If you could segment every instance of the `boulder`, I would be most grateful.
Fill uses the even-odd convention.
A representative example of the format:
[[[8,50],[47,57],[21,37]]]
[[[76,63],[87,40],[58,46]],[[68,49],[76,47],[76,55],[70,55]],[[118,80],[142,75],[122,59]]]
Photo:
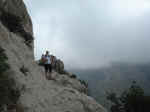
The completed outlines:
[[[64,65],[63,61],[59,60],[57,60],[56,63],[56,71],[61,74],[64,73]]]

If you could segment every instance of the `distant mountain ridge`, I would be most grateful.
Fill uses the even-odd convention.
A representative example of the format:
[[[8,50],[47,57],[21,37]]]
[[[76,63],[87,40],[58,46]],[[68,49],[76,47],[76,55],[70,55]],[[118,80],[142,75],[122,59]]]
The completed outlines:
[[[98,69],[84,70],[70,70],[74,73],[78,74],[78,77],[88,82],[89,89],[90,93],[88,93],[104,106],[108,108],[109,101],[108,103],[106,99],[106,95],[105,91],[114,91],[119,93],[130,86],[133,80],[137,81],[138,84],[145,90],[146,94],[150,94],[150,73],[150,63],[135,64],[125,63],[113,63],[112,65]]]

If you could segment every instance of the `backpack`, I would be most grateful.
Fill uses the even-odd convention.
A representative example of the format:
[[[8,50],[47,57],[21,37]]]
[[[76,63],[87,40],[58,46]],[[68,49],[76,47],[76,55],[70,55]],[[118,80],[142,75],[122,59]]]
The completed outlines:
[[[43,55],[40,60],[39,63],[40,65],[44,65],[46,63],[47,59],[46,60],[45,55]]]

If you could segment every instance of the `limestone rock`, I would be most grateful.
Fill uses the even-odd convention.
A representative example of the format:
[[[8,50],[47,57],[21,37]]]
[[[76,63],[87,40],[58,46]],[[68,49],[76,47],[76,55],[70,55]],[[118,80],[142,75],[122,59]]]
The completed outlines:
[[[69,76],[65,74],[61,74],[61,76],[59,73],[55,72],[53,72],[52,77],[55,79],[56,83],[60,84],[61,86],[68,87],[78,90],[78,91],[86,94],[87,93],[87,89],[85,85],[83,84],[78,80],[74,78],[70,78]]]
[[[64,65],[63,61],[62,61],[59,59],[56,58],[58,57],[51,55],[52,59],[52,66],[55,71],[61,74],[65,73],[64,72]]]
[[[24,42],[24,39],[19,37],[19,35],[14,34],[16,33],[11,32],[5,27],[1,21],[0,22],[0,46],[5,49],[6,53],[8,57],[8,62],[11,68],[9,72],[11,76],[15,79],[17,87],[21,90],[21,95],[16,107],[18,112],[22,111],[27,112],[106,112],[106,110],[92,98],[83,93],[86,89],[87,88],[76,79],[70,78],[68,75],[64,74],[60,75],[59,73],[53,72],[52,75],[56,80],[47,80],[45,77],[43,70],[34,60],[33,50],[26,46]],[[9,12],[21,17],[22,15],[22,21],[24,22],[24,26],[28,32],[32,33],[32,24],[29,16],[24,5],[22,0],[1,0],[0,3],[0,8],[9,11]],[[60,65],[59,69],[63,70],[65,68],[64,67],[63,63],[59,61]],[[26,68],[26,75],[22,72],[21,67],[22,69]]]
[[[26,9],[26,7],[23,2],[22,0],[0,0],[0,13],[2,9],[3,10],[12,14],[18,16],[22,19],[23,25],[26,31],[32,34],[33,34],[33,32],[32,23],[29,15]]]

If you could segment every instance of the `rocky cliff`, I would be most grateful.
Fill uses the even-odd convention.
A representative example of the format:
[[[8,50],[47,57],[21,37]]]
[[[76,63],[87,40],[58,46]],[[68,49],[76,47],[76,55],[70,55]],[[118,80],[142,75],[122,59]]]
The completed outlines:
[[[18,89],[20,93],[19,98],[14,107],[11,107],[10,111],[23,112],[106,112],[106,110],[100,105],[90,97],[85,94],[87,89],[84,84],[82,84],[79,80],[75,78],[70,74],[60,74],[57,72],[53,72],[52,74],[55,80],[47,80],[44,75],[43,69],[34,61],[33,46],[33,39],[32,23],[25,6],[22,0],[0,0],[0,46],[4,49],[6,54],[8,58],[8,64],[10,65],[10,69],[7,73],[15,80],[15,84]],[[8,105],[5,105],[5,111],[9,110],[8,109]]]

